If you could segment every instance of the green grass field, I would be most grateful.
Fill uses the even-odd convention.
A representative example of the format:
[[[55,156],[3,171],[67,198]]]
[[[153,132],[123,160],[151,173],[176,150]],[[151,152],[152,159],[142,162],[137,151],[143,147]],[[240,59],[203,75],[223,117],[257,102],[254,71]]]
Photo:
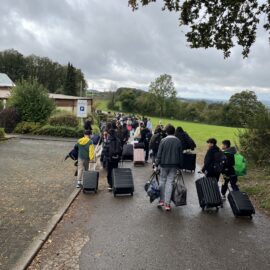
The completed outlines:
[[[237,137],[238,129],[234,128],[219,126],[203,124],[188,122],[176,120],[165,119],[161,119],[161,122],[164,126],[169,123],[177,127],[181,126],[184,130],[188,132],[190,136],[194,139],[199,149],[202,150],[206,147],[206,140],[211,137],[213,137],[217,139],[219,144],[223,141],[221,140],[230,139],[233,144],[237,143]],[[160,119],[158,118],[152,117],[151,120],[152,122],[154,127],[158,124]]]

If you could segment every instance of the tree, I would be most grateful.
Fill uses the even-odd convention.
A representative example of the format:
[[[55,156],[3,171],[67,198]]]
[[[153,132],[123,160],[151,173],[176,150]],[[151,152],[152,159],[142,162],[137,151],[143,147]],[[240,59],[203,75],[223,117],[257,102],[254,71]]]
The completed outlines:
[[[171,100],[177,99],[176,98],[176,92],[173,81],[171,76],[166,74],[163,74],[150,84],[149,89],[149,94],[150,92],[153,96],[154,101],[155,100],[158,105],[159,113],[160,116],[164,116],[164,112],[166,100],[170,99]]]
[[[17,84],[15,88],[12,89],[11,96],[8,102],[9,105],[17,109],[21,117],[21,120],[25,121],[36,122],[42,122],[46,121],[51,114],[55,106],[53,101],[49,97],[47,89],[42,85],[37,82],[37,80],[29,81],[23,80]]]
[[[261,18],[264,23],[264,29],[269,32],[270,28],[270,0],[206,0],[208,1],[200,0],[197,1],[193,0],[163,0],[164,3],[163,10],[175,11],[180,13],[179,16],[180,26],[189,26],[189,30],[186,34],[187,40],[191,48],[214,48],[223,51],[225,58],[230,56],[231,48],[235,46],[235,43],[243,47],[242,55],[246,58],[250,52],[250,48],[256,40],[257,29]],[[129,0],[128,2],[132,9],[134,10],[138,9],[140,2],[143,6],[156,1],[157,0]]]
[[[227,113],[229,118],[231,122],[230,124],[233,126],[242,127],[246,126],[258,115],[262,113],[266,110],[265,106],[259,101],[258,100],[256,94],[252,91],[242,91],[242,92],[234,94],[230,99],[228,104],[229,106]]]
[[[39,57],[35,55],[32,55],[25,57],[22,54],[15,50],[7,50],[0,53],[0,72],[6,73],[15,83],[23,79],[28,80],[35,79],[52,93],[65,93],[64,88],[67,78],[67,73],[68,67],[59,64],[46,57]],[[75,86],[72,92],[73,95],[79,95],[82,87],[82,94],[84,94],[87,88],[87,83],[81,70],[73,67],[72,72],[73,81],[75,76]],[[71,81],[69,77],[68,82]]]
[[[64,86],[64,93],[67,95],[71,95],[75,96],[77,95],[76,90],[76,74],[75,69],[72,64],[68,63],[67,69],[66,78]]]
[[[125,112],[134,112],[135,108],[134,104],[135,104],[136,97],[134,93],[131,91],[125,91],[124,93],[123,91],[118,99],[121,103],[122,107],[122,110]]]

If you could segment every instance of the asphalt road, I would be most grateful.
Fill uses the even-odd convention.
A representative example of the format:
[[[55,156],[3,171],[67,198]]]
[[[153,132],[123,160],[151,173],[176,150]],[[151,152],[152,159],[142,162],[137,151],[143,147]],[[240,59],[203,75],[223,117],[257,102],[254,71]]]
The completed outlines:
[[[171,214],[156,208],[157,201],[150,205],[143,188],[144,184],[151,172],[150,166],[147,167],[138,167],[133,170],[135,182],[135,192],[133,197],[119,197],[115,198],[105,190],[103,177],[101,191],[98,195],[86,195],[81,193],[63,220],[58,226],[48,242],[41,251],[29,269],[67,269],[98,270],[107,269],[114,270],[171,269],[191,270],[228,269],[270,270],[270,225],[269,218],[259,213],[254,216],[253,220],[234,217],[227,201],[217,214],[215,211],[208,213],[202,212],[199,207],[194,182],[198,175],[184,174],[188,192],[188,206],[173,208]]]

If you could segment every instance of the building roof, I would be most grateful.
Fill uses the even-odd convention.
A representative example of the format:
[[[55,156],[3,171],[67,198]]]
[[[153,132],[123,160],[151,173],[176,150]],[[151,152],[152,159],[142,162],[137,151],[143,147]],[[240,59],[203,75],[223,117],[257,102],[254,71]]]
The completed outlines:
[[[49,93],[51,94],[49,94],[50,98],[57,99],[73,100],[80,100],[78,99],[82,100],[81,99],[85,100],[89,100],[93,99],[89,97],[84,97],[72,96],[60,94]]]
[[[0,87],[11,87],[15,86],[15,85],[9,77],[4,73],[0,73]]]
[[[57,100],[55,99],[68,100],[80,100],[78,99],[86,100],[90,100],[93,98],[85,97],[69,96],[68,95],[58,94],[50,93],[49,96],[51,98]],[[7,99],[10,95],[10,90],[4,90],[0,89],[0,99]]]

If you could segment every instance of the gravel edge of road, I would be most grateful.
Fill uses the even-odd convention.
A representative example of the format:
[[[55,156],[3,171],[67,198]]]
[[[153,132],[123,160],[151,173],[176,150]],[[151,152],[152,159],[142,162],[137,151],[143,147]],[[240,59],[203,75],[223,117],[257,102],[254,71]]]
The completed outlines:
[[[49,222],[45,230],[45,232],[42,236],[35,239],[25,252],[24,252],[20,258],[16,263],[12,269],[15,270],[25,270],[31,263],[39,251],[46,242],[50,235],[52,233],[56,226],[61,220],[73,202],[79,194],[81,190],[82,189],[75,189],[64,204],[58,211],[58,213],[53,216]]]

